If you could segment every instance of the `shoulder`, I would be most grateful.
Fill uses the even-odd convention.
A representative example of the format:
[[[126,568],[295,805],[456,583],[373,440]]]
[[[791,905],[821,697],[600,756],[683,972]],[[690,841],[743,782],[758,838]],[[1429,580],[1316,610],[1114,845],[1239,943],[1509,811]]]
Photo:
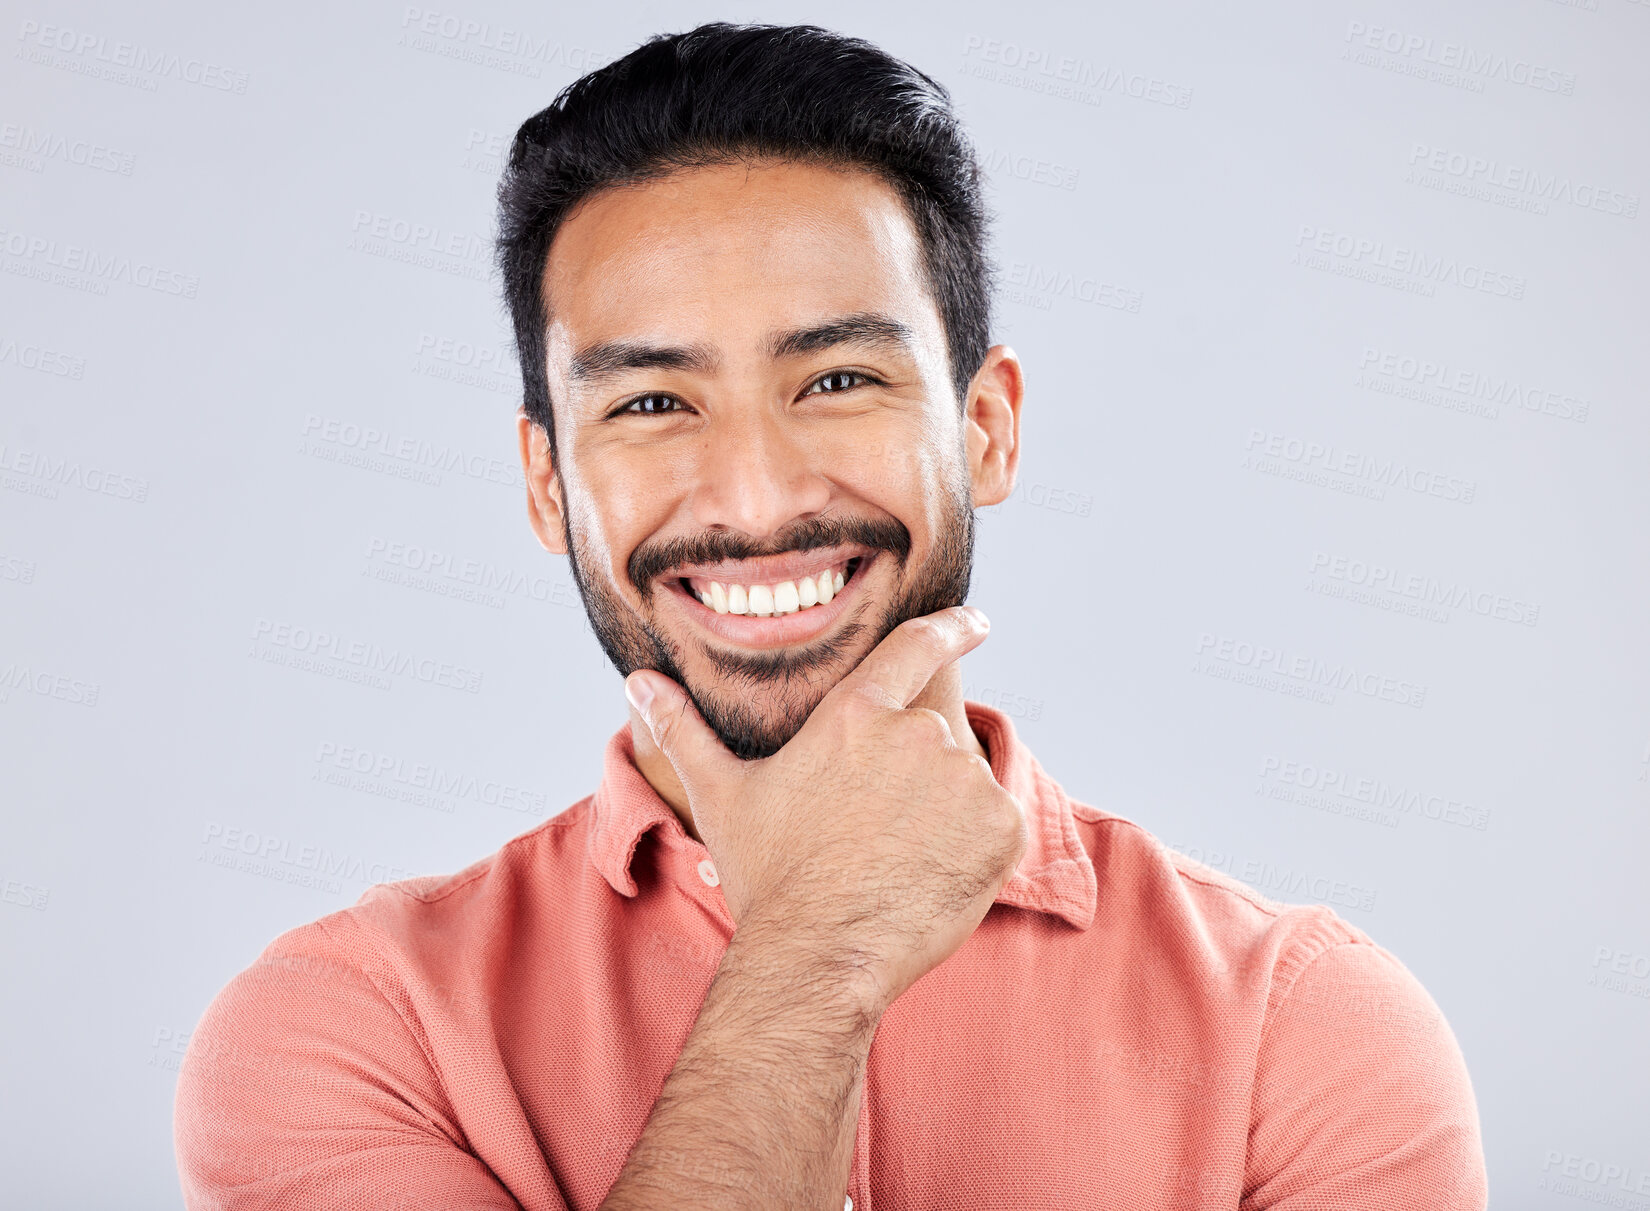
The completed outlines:
[[[369,917],[376,911],[395,911],[386,906],[435,905],[456,895],[466,899],[497,892],[505,882],[520,878],[544,862],[577,856],[569,847],[581,846],[589,826],[589,813],[594,796],[589,796],[505,843],[499,850],[451,874],[415,877],[376,885],[367,890],[357,905],[345,912],[366,909]]]
[[[592,795],[505,843],[500,849],[451,874],[417,877],[371,886],[355,904],[316,922],[323,929],[364,958],[390,956],[403,960],[438,962],[456,952],[500,938],[531,905],[554,912],[569,902],[589,872],[586,855]]]
[[[432,1023],[473,1022],[485,1010],[485,989],[476,983],[477,952],[508,938],[526,903],[544,902],[556,911],[556,887],[582,858],[588,799],[508,842],[493,854],[451,875],[422,877],[373,886],[354,905],[282,932],[216,993],[194,1028],[181,1069],[173,1116],[178,1153],[185,1180],[203,1189],[256,1181],[274,1172],[297,1171],[318,1134],[343,1132],[338,1125],[371,1116],[388,1130],[445,1138],[457,1132],[430,1034]]]
[[[1117,928],[1134,929],[1150,946],[1175,950],[1212,981],[1238,985],[1237,991],[1264,994],[1268,1010],[1279,1004],[1301,972],[1332,948],[1351,943],[1370,943],[1368,935],[1323,903],[1290,903],[1270,897],[1242,879],[1170,847],[1141,825],[1125,817],[1076,801],[1071,802],[1079,833],[1093,861],[1107,915]],[[1300,889],[1309,897],[1318,889],[1309,886]]]
[[[1224,1004],[1217,1029],[1229,1042],[1239,1036],[1253,1063],[1246,1210],[1309,1200],[1315,1205],[1425,1206],[1476,1211],[1485,1205],[1484,1166],[1475,1099],[1460,1048],[1436,1002],[1399,959],[1326,905],[1283,903],[1236,876],[1167,846],[1137,823],[1083,804],[1072,805],[1080,833],[1093,858],[1114,929],[1129,930],[1161,970],[1174,973],[1183,992]],[[1336,896],[1338,887],[1288,878],[1267,867],[1256,877],[1267,886],[1310,897]],[[1254,864],[1228,864],[1223,854],[1210,857],[1246,875]]]
[[[1251,1113],[1247,1209],[1310,1199],[1314,1205],[1428,1206],[1455,1211],[1481,1211],[1488,1199],[1477,1103],[1463,1056],[1443,1013],[1416,977],[1392,954],[1367,939],[1339,943],[1318,954],[1296,977],[1269,1013],[1259,1053]]]
[[[415,1040],[424,1011],[436,1006],[448,1008],[474,973],[476,951],[503,943],[530,905],[555,913],[575,893],[569,889],[582,861],[589,798],[511,840],[488,856],[450,875],[419,877],[371,886],[355,904],[280,933],[215,995],[195,1032],[194,1041],[204,1047],[218,1036],[261,1037],[272,1043],[298,1029],[347,1033],[362,1023],[376,1022],[381,1029],[404,1024]]]

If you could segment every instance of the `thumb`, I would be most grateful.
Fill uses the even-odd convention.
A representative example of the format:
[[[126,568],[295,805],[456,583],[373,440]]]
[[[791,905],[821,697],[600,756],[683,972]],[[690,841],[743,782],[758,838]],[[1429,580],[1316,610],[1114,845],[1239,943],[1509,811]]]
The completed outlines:
[[[671,678],[653,670],[636,670],[625,680],[625,693],[628,701],[642,717],[655,743],[671,764],[690,798],[701,799],[726,775],[729,765],[738,765],[737,761],[702,717],[682,687]]]

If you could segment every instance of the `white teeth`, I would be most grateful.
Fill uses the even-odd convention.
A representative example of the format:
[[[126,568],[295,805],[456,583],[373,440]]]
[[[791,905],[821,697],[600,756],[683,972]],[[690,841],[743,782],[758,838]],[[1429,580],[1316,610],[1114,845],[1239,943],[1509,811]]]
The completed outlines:
[[[696,593],[703,604],[719,613],[765,617],[786,615],[829,602],[842,591],[847,578],[842,570],[826,569],[816,576],[779,582],[772,585],[745,585],[711,582],[707,589]]]

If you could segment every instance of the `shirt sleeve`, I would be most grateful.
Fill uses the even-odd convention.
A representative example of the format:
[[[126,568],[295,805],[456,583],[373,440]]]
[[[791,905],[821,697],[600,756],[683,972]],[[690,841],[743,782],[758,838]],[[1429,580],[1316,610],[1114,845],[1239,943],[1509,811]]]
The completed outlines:
[[[327,943],[325,931],[313,923],[280,938],[217,995],[192,1034],[180,1071],[174,1111],[175,1147],[186,1207],[194,1211],[421,1211],[434,1207],[465,1211],[521,1211],[520,1205],[464,1142],[437,1077],[414,1031],[362,970]],[[566,1211],[565,1202],[556,1198],[549,1211]]]
[[[1394,1211],[1425,1207],[1439,1211],[1484,1211],[1488,1197],[1478,1114],[1463,1056],[1439,1008],[1415,977],[1391,954],[1367,940],[1333,944],[1307,965],[1269,1018],[1259,1052],[1242,1211]]]

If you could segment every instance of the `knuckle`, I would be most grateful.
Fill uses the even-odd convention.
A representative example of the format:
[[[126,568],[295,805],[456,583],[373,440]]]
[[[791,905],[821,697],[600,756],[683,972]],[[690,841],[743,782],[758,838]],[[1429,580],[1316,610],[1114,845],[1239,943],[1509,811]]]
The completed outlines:
[[[1002,814],[1000,824],[1008,840],[1008,847],[1016,860],[1025,853],[1030,841],[1030,829],[1028,820],[1022,806],[1012,795],[1005,792],[1003,796]]]
[[[939,745],[951,739],[949,723],[939,712],[928,708],[912,707],[899,712],[896,717],[901,739],[911,744],[928,745]]]
[[[913,639],[923,643],[939,643],[943,635],[943,629],[932,617],[924,615],[908,619],[899,625]]]
[[[670,743],[674,735],[676,726],[674,714],[668,711],[658,711],[648,719],[649,729],[652,733],[656,744],[663,750],[669,751]]]
[[[978,754],[959,750],[954,755],[956,764],[950,780],[953,797],[960,800],[978,800],[983,792],[994,799],[1000,791],[987,759]]]
[[[888,694],[880,685],[873,682],[858,682],[847,689],[841,700],[841,711],[844,718],[854,723],[863,723],[888,706]]]

